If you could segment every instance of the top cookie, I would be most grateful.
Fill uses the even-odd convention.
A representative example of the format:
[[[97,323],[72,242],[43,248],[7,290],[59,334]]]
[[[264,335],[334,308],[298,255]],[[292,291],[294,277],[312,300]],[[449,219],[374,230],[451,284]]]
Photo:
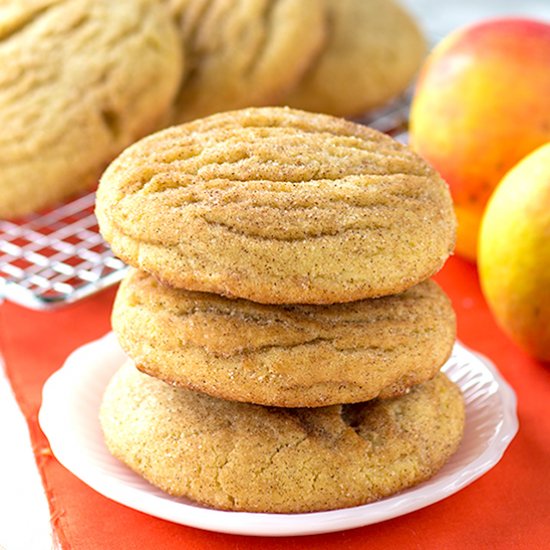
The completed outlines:
[[[249,299],[261,303],[325,303],[346,302],[401,292],[437,272],[453,249],[455,233],[455,220],[448,188],[434,170],[408,148],[374,130],[336,118],[282,108],[259,108],[220,114],[157,133],[128,148],[104,173],[98,190],[96,211],[102,233],[117,255],[132,265],[150,272],[171,286]]]
[[[116,2],[105,0],[8,0],[0,4],[0,218],[20,216],[49,205],[96,183],[103,169],[124,147],[158,127],[177,90],[182,63],[177,31],[166,8],[157,0],[120,0]]]
[[[182,43],[189,69],[183,79],[175,104],[173,116],[174,122],[183,122],[222,111],[255,105],[266,105],[278,103],[299,80],[321,47],[325,36],[325,8],[322,0],[169,0],[169,5],[181,31]]]
[[[418,69],[426,50],[424,38],[411,16],[393,0],[324,0],[330,23],[324,48],[301,82],[286,99],[286,103],[292,107],[342,116],[356,116],[383,104],[403,91],[408,85]]]

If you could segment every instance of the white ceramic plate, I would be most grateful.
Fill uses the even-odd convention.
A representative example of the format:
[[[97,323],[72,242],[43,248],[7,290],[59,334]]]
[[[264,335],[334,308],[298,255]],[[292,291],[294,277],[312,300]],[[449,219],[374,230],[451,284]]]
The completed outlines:
[[[466,405],[466,427],[463,441],[457,452],[436,476],[420,485],[383,500],[362,506],[325,512],[298,514],[275,514],[220,511],[203,507],[184,499],[170,497],[148,483],[110,455],[104,444],[98,418],[98,411],[104,389],[113,374],[126,358],[111,333],[99,340],[83,346],[70,355],[62,368],[50,377],[43,388],[43,401],[39,416],[40,425],[48,438],[54,455],[70,471],[91,487],[108,498],[151,515],[193,527],[233,534],[276,536],[317,534],[359,527],[396,517],[424,507],[451,495],[480,477],[498,462],[517,431],[516,399],[512,390],[487,359],[469,351],[457,343],[452,356],[443,369],[462,389]]]

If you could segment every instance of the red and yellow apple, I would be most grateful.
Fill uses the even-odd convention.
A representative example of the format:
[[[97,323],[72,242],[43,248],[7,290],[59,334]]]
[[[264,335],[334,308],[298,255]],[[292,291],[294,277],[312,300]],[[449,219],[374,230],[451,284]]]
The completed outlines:
[[[449,184],[455,205],[458,222],[457,253],[475,261],[479,225],[486,204],[493,190],[507,171],[530,152],[550,140],[550,24],[524,19],[498,19],[480,23],[455,32],[442,41],[429,56],[420,74],[410,115],[410,134],[412,147],[436,168]]]

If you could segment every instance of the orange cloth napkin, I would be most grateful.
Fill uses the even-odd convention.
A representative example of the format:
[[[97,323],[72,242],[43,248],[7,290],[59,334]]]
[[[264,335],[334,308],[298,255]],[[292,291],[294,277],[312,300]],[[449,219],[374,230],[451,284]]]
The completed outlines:
[[[49,501],[55,532],[63,549],[108,549],[127,550],[139,548],[185,549],[294,550],[412,548],[456,549],[473,548],[550,548],[550,490],[550,368],[530,359],[497,328],[480,293],[475,267],[457,258],[452,258],[437,279],[452,299],[457,312],[459,338],[466,344],[491,358],[516,391],[519,402],[520,431],[501,461],[494,469],[456,495],[416,512],[375,525],[332,534],[290,538],[260,538],[219,534],[187,527],[151,517],[106,499],[89,488],[60,465],[52,455],[45,438],[38,426],[37,416],[41,399],[41,388],[48,376],[61,366],[67,355],[75,348],[109,331],[109,318],[114,292],[110,290],[72,306],[52,312],[32,312],[6,302],[0,307],[1,339],[7,372],[20,406],[28,422],[35,455]]]

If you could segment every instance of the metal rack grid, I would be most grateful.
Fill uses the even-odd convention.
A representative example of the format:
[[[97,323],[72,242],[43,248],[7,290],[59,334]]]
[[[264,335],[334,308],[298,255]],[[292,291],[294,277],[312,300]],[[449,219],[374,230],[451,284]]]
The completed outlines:
[[[18,222],[0,220],[0,297],[33,309],[49,309],[59,305],[75,302],[121,280],[127,268],[125,264],[115,257],[99,233],[97,222],[93,212],[95,193],[91,192],[59,206],[45,213],[32,215]],[[357,121],[387,133],[401,141],[406,141],[406,130],[410,99],[407,95],[371,115]]]
[[[115,257],[99,233],[96,219],[93,212],[95,195],[91,192],[41,215],[33,215],[19,222],[0,220],[0,277],[3,281],[3,296],[7,299],[33,309],[48,309],[57,305],[76,301],[120,280],[126,267],[124,263]]]

